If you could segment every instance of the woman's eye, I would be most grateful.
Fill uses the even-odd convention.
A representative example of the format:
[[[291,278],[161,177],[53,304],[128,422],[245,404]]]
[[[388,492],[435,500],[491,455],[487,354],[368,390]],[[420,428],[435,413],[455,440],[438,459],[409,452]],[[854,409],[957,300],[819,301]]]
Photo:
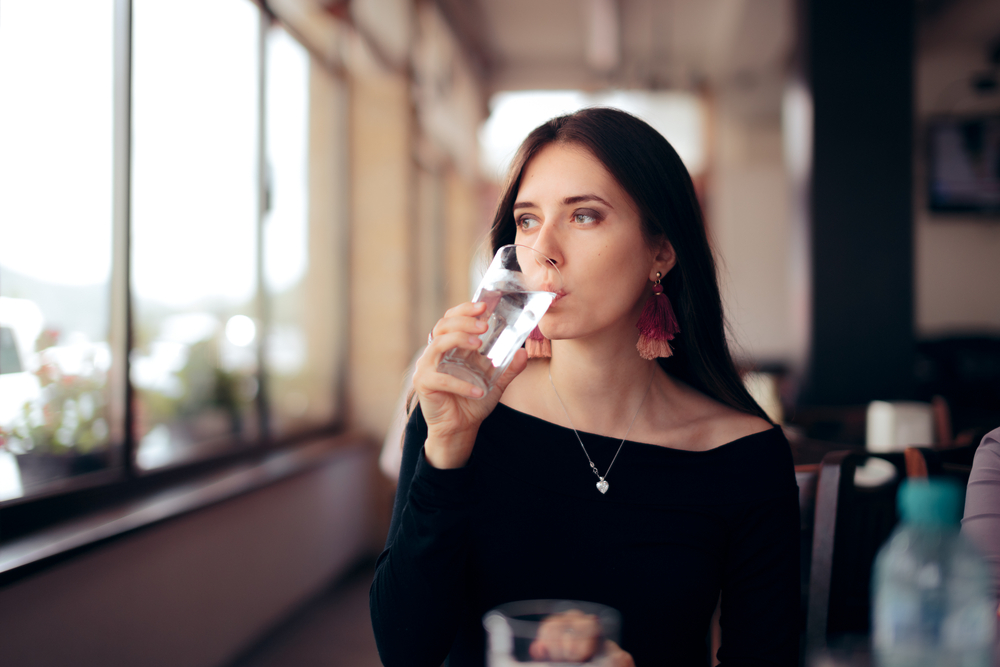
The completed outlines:
[[[536,219],[529,217],[525,216],[518,220],[518,225],[521,230],[527,230],[536,226],[537,226],[538,222]]]
[[[574,214],[574,222],[581,224],[593,224],[599,221],[599,218],[595,215],[591,213],[585,212],[578,212]]]

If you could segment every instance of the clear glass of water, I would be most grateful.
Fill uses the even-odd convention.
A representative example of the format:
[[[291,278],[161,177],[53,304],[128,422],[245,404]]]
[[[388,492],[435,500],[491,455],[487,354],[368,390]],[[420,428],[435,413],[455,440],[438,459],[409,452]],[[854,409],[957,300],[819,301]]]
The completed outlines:
[[[562,278],[553,261],[528,246],[505,245],[498,250],[476,292],[472,301],[486,303],[486,309],[479,319],[489,326],[479,337],[482,343],[478,350],[453,349],[446,353],[438,367],[439,372],[446,373],[477,386],[487,394],[511,362],[515,353],[522,345],[562,290]]]
[[[488,612],[482,620],[488,636],[487,663],[488,667],[522,667],[526,665],[545,666],[554,664],[602,666],[608,664],[607,641],[619,642],[621,616],[615,609],[598,603],[566,600],[524,600],[501,605]]]

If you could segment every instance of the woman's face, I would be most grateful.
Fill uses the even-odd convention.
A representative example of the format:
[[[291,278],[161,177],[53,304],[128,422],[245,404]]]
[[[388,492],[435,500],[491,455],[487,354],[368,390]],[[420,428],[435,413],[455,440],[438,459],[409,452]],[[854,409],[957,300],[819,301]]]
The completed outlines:
[[[543,334],[550,339],[580,338],[607,331],[633,331],[644,299],[650,292],[649,285],[658,270],[665,276],[674,263],[673,250],[667,242],[658,248],[650,247],[643,234],[639,215],[633,202],[599,160],[580,145],[553,143],[543,148],[525,167],[514,206],[515,242],[532,247],[553,260],[562,274],[564,295],[553,303],[540,325]]]

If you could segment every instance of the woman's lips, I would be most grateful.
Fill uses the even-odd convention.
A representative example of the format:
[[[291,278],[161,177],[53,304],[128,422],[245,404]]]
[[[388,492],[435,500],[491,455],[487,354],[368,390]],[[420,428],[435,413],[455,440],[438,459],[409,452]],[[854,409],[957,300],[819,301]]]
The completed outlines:
[[[557,292],[556,291],[556,296],[553,300],[552,304],[554,304],[561,300],[562,298],[566,296],[566,292],[562,290],[561,290]]]

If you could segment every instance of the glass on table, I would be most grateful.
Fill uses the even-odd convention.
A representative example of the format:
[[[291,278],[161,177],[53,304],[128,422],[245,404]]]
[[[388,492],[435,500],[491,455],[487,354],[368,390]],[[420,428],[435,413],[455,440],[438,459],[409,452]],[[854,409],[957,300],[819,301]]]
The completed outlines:
[[[438,367],[439,372],[446,373],[479,387],[485,394],[490,391],[511,362],[518,348],[520,348],[562,290],[562,278],[553,261],[534,249],[524,245],[505,245],[498,250],[476,292],[472,301],[486,303],[486,310],[478,318],[487,324],[487,330],[479,336],[482,343],[478,350],[453,349],[446,353]]]
[[[501,605],[488,612],[482,620],[488,635],[487,662],[488,667],[513,667],[517,665],[542,665],[557,664],[599,666],[608,664],[607,642],[618,642],[620,629],[620,614],[614,609],[597,603],[567,600],[524,600]]]

